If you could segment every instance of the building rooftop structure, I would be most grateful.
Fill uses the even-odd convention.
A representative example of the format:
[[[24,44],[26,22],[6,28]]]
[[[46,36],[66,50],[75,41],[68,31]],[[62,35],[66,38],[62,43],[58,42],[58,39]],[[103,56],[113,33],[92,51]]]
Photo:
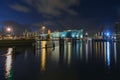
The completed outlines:
[[[83,29],[79,29],[81,30],[68,30],[61,32],[53,32],[52,35],[54,37],[69,38],[82,38],[83,36]]]

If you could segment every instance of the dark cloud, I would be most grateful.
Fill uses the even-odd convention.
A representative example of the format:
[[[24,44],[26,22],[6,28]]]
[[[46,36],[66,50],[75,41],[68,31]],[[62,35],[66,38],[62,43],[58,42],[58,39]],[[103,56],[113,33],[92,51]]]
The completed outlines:
[[[29,14],[22,14],[24,15],[29,15],[29,17],[27,16],[27,19],[26,17],[23,19],[29,22],[30,20],[30,24],[34,24],[32,26],[37,29],[38,28],[42,27],[43,25],[47,27],[48,28],[55,30],[59,30],[76,29],[80,29],[82,28],[87,31],[96,32],[100,30],[100,26],[105,22],[104,24],[106,24],[106,21],[114,20],[114,22],[117,16],[117,20],[120,12],[119,5],[115,3],[111,2],[111,0],[109,2],[104,0],[97,0],[99,1],[93,0],[19,0],[15,2],[18,4],[13,4],[13,2],[10,2],[14,5],[9,6],[12,8],[19,11],[28,12],[31,10],[31,13]],[[103,25],[104,28],[107,25]],[[24,6],[28,6],[28,8],[26,7]]]
[[[24,13],[30,12],[30,8],[27,7],[19,4],[10,4],[12,5],[8,5],[13,9],[21,12],[26,12]]]
[[[120,18],[120,5],[117,9],[117,14]]]
[[[65,12],[71,15],[75,15],[78,13],[74,10],[69,8],[72,6],[74,6],[78,4],[79,2],[79,0],[23,0],[27,2],[27,4],[28,4],[34,8],[40,13],[47,14],[54,16],[62,15],[63,13],[64,12]]]
[[[54,23],[50,21],[46,21],[44,22],[38,22],[34,24],[33,25],[33,26],[37,26],[42,27],[40,26],[46,25],[44,26],[54,25]]]
[[[56,22],[54,21],[55,22],[51,21],[47,20],[47,21],[38,22],[32,25],[32,26],[37,27],[40,29],[41,28],[43,27],[41,26],[46,26],[46,29],[51,29],[53,31],[57,30],[61,30],[62,29],[60,28],[64,26],[60,26],[57,22],[56,20]]]

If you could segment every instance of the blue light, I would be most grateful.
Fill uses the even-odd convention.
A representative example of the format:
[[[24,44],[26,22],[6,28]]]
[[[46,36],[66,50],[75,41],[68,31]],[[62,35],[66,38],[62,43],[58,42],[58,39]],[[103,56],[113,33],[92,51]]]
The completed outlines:
[[[78,38],[79,36],[77,33],[76,37]]]
[[[110,36],[110,33],[108,32],[107,31],[106,36]]]
[[[106,55],[107,64],[108,70],[110,67],[110,61],[111,63],[110,56],[110,44],[111,43],[107,42],[107,46]]]
[[[61,34],[61,37],[64,38],[66,37],[66,33],[65,32]]]
[[[65,34],[62,34],[62,37],[65,37]]]
[[[72,38],[76,37],[75,36],[75,34],[72,34]]]
[[[74,38],[76,37],[76,32],[72,32],[71,37]]]

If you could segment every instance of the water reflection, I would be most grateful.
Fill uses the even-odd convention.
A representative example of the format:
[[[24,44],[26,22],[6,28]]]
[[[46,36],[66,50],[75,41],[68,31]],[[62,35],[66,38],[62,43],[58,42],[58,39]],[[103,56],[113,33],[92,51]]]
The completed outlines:
[[[105,65],[106,63],[106,50],[107,52],[106,47],[106,42],[104,42],[104,55]]]
[[[100,56],[101,54],[101,59],[104,60],[104,42],[101,42],[101,48],[100,46],[101,50],[99,51],[101,51]]]
[[[71,62],[71,45],[72,44],[68,43],[68,51],[67,55],[68,53],[67,58],[68,56],[67,63],[70,64]]]
[[[75,78],[78,73],[85,75],[86,77],[86,73],[88,77],[89,73],[93,74],[90,72],[92,71],[97,74],[98,73],[102,74],[101,73],[100,71],[106,72],[106,68],[109,72],[111,68],[112,70],[113,68],[113,63],[111,62],[115,61],[116,64],[118,62],[116,46],[116,42],[107,42],[101,41],[103,42],[98,42],[90,41],[86,42],[79,40],[75,41],[63,42],[56,41],[54,51],[51,46],[45,47],[46,44],[51,45],[51,43],[49,40],[48,42],[44,41],[38,41],[35,47],[35,50],[32,52],[31,48],[27,48],[25,47],[24,49],[20,48],[20,49],[17,48],[20,53],[25,53],[23,54],[17,55],[16,59],[13,58],[13,48],[8,48],[8,50],[6,54],[5,55],[5,75],[6,79],[12,80],[13,76],[13,70],[12,66],[13,62],[13,59],[16,60],[14,66],[14,68],[16,71],[14,79],[19,80],[15,78],[20,75],[20,78],[23,73],[21,72],[24,72],[25,77],[28,77],[32,75],[33,75],[31,79],[29,78],[29,80],[33,80],[34,77],[35,79],[36,80],[41,80],[36,78],[39,76],[41,76],[40,77],[44,75],[45,79],[46,77],[50,77],[50,80],[54,80],[54,79],[51,79],[55,76],[53,75],[57,76],[66,75],[70,77],[71,77],[71,75],[75,73]],[[41,74],[42,70],[44,74],[41,75]],[[22,62],[22,64],[19,64],[19,62]],[[23,80],[24,78],[20,79]],[[94,68],[95,70],[95,71],[93,70]],[[101,68],[102,65],[102,70]],[[65,79],[60,79],[63,80]],[[83,74],[82,72],[83,70]],[[16,74],[17,76],[15,76]],[[52,75],[53,77],[51,77]],[[26,80],[28,80],[27,78]],[[34,52],[35,51],[37,52]],[[34,54],[35,53],[37,54]],[[99,69],[101,70],[98,70]],[[72,71],[69,71],[70,70]],[[99,71],[96,71],[97,70]],[[55,79],[56,80],[58,79]]]
[[[76,54],[76,56],[77,62],[80,58],[80,49],[79,51],[80,45],[80,41],[78,41],[80,40],[76,41],[76,48],[75,46],[76,50],[75,48]]]
[[[41,44],[45,45],[47,55],[49,56],[47,57],[51,57],[51,54],[54,49],[53,50],[53,46],[52,41],[46,41],[46,43],[44,42]]]
[[[55,64],[58,65],[59,61],[59,46],[57,41],[54,42],[55,46],[54,50],[52,50],[51,55],[52,53],[51,57],[51,61]]]
[[[35,48],[35,52],[36,56],[39,56],[40,54],[40,50],[43,48],[41,46],[42,42],[40,41],[36,41]]]
[[[115,65],[117,62],[117,53],[116,46],[116,42],[114,42],[114,53]]]
[[[92,44],[92,40],[90,40],[90,46],[88,48],[90,47],[90,54],[92,57],[92,48],[93,50]]]
[[[64,60],[64,53],[65,55],[64,50],[65,50],[64,46],[64,42],[63,39],[60,43],[59,41],[59,62],[60,64],[64,63],[65,58]]]
[[[5,71],[6,71],[5,75],[7,79],[10,78],[8,79],[13,80],[11,79],[12,77],[12,61],[13,63],[12,57],[13,53],[11,52],[13,52],[13,48],[8,48],[8,51],[5,56],[6,56],[5,65]]]
[[[110,69],[110,60],[111,62],[110,57],[110,43],[108,41],[107,43],[106,50],[107,48],[106,56],[106,60],[108,69]]]
[[[100,50],[101,52],[99,56],[101,57],[101,59],[104,59],[104,62],[108,70],[109,69],[110,69],[111,64],[110,66],[111,62],[111,58],[110,54],[111,56],[110,47],[110,42],[104,42],[102,43],[101,41],[101,49]],[[105,58],[102,58],[103,56]],[[104,47],[103,45],[104,43]],[[105,48],[102,48],[103,47]],[[103,52],[103,53],[102,54],[102,52]],[[102,61],[103,60],[101,60],[101,61]]]
[[[41,43],[42,50],[41,48],[41,70],[44,71],[46,70],[46,65],[47,61],[51,60],[55,63],[57,64],[61,63],[65,63],[66,64],[71,65],[72,63],[79,62],[79,60],[87,61],[86,62],[87,64],[90,60],[95,59],[96,62],[99,63],[103,61],[104,61],[104,62],[108,69],[109,67],[110,69],[111,63],[111,53],[112,53],[110,49],[111,48],[110,44],[112,43],[110,42],[95,42],[89,41],[85,43],[86,42],[80,41],[76,41],[75,43],[73,42],[63,42],[59,44],[61,45],[54,46],[57,48],[53,51],[51,47],[46,48],[42,48],[45,47],[46,43],[47,42],[43,41]],[[114,43],[114,59],[116,63],[117,60],[116,44],[116,43]],[[50,44],[49,40],[47,43]],[[60,42],[55,43],[57,44]]]
[[[86,58],[86,62],[88,62],[88,41],[85,45],[85,48],[86,52],[85,50],[86,54],[85,56]]]
[[[46,51],[44,47],[45,47],[46,43],[45,41],[42,41],[41,46],[42,46],[41,55],[41,71],[45,71],[46,69]]]
[[[28,51],[26,49],[25,52],[24,58],[27,59],[28,57]]]
[[[82,55],[83,57],[82,53],[83,55],[83,43],[84,42],[80,41],[80,60],[82,60]]]
[[[98,42],[95,42],[95,45],[96,49],[95,47],[96,52],[94,53],[96,53],[96,57],[97,57],[98,51]]]

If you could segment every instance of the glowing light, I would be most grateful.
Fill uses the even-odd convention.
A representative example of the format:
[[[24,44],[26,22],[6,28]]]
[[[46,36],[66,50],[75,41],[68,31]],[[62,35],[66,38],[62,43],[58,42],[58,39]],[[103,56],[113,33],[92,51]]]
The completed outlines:
[[[86,31],[85,35],[87,36],[88,34]]]
[[[76,37],[75,36],[75,34],[72,34],[72,38]]]
[[[79,36],[77,33],[76,37],[78,38]]]
[[[62,37],[65,37],[65,34],[62,34]]]
[[[43,31],[46,27],[44,26],[42,26]]]
[[[62,39],[63,38],[66,37],[66,33],[65,32],[61,34]]]
[[[83,35],[79,36],[82,38],[83,38]]]
[[[110,36],[110,33],[108,32],[105,34],[108,36]]]
[[[9,33],[11,30],[11,28],[8,27],[7,30]]]

